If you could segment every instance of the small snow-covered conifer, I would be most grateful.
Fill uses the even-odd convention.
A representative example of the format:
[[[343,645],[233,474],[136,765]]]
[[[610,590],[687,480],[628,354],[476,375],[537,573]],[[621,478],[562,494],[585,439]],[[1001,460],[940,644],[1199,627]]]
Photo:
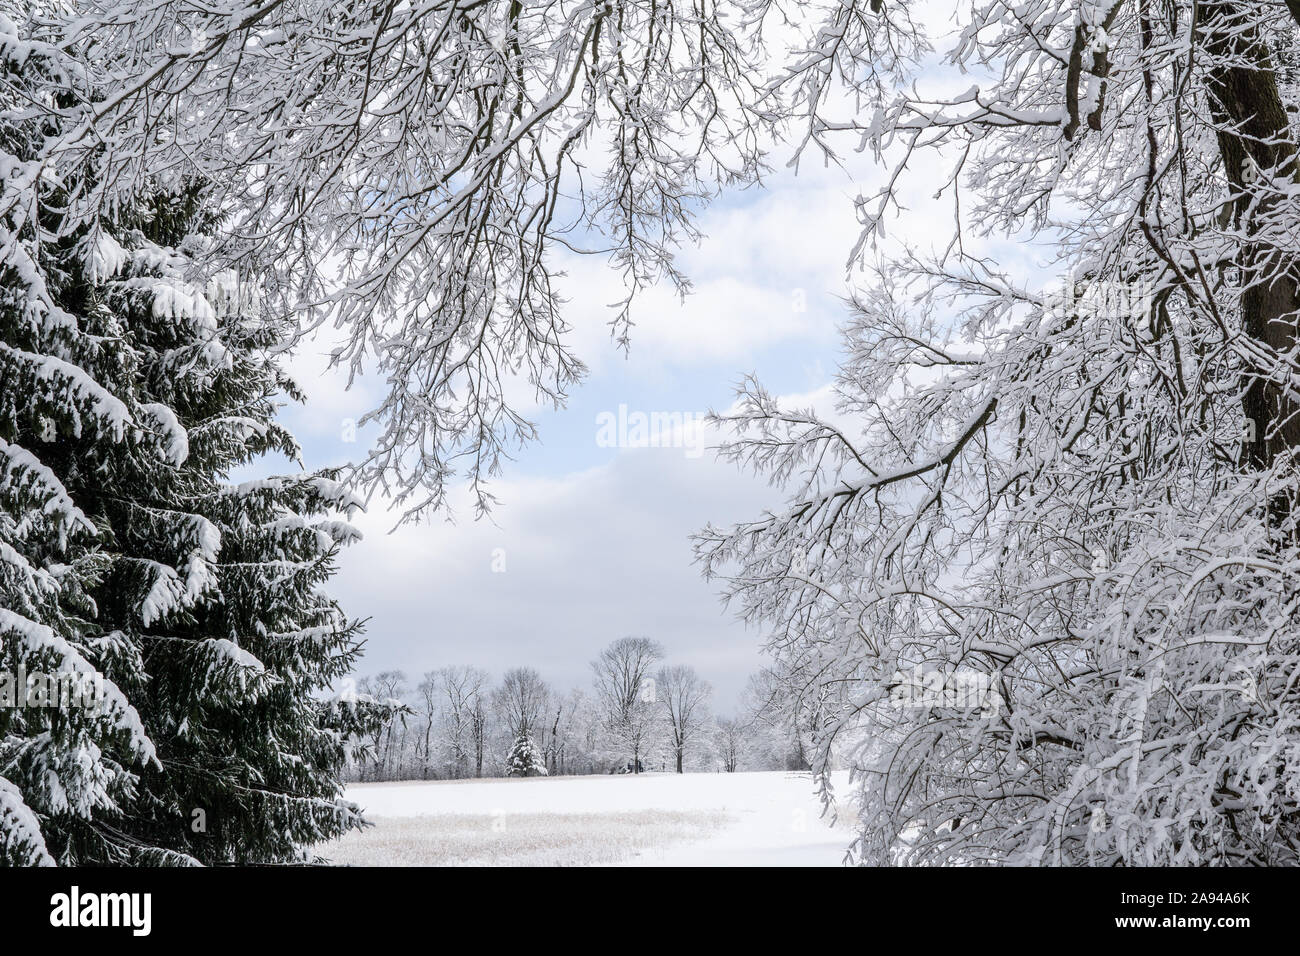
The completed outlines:
[[[542,754],[529,736],[520,734],[515,740],[506,758],[506,776],[546,776],[547,772]]]

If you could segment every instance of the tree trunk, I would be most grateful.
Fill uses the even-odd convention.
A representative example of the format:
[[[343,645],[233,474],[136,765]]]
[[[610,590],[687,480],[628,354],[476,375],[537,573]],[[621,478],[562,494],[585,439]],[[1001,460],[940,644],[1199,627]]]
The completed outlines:
[[[482,774],[484,757],[484,726],[482,716],[476,713],[475,720],[475,764],[476,768],[475,773],[475,778],[481,778]]]
[[[1279,194],[1262,194],[1258,184],[1261,170],[1270,174],[1282,188],[1296,181],[1296,152],[1269,51],[1256,29],[1244,26],[1241,7],[1221,1],[1201,5],[1197,27],[1205,35],[1205,48],[1213,57],[1231,57],[1231,65],[1217,64],[1208,78],[1211,116],[1220,129],[1217,135],[1228,183],[1241,194],[1232,208],[1233,225],[1246,237],[1240,256],[1241,271],[1252,279],[1241,298],[1243,328],[1248,337],[1281,354],[1289,353],[1297,341],[1297,314],[1300,310],[1300,284],[1294,263],[1280,261],[1276,245],[1267,235],[1269,219],[1284,198]],[[1248,373],[1242,407],[1247,423],[1244,443],[1247,461],[1258,468],[1269,467],[1280,452],[1300,446],[1300,407],[1284,385],[1271,376],[1280,370],[1263,362]],[[1244,190],[1248,183],[1256,184],[1250,194]]]

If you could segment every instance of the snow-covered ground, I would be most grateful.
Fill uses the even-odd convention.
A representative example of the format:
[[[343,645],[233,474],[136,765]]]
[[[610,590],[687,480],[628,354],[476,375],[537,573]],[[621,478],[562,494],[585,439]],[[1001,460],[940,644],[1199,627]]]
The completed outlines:
[[[808,774],[773,773],[715,773],[474,780],[353,785],[347,795],[363,807],[376,826],[318,849],[321,855],[338,863],[360,865],[646,865],[788,866],[839,865],[852,836],[845,778],[835,777],[840,822],[830,827]]]

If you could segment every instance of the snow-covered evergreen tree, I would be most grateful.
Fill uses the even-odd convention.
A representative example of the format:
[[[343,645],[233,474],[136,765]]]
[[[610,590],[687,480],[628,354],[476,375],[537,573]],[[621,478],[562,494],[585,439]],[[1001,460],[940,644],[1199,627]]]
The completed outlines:
[[[120,331],[70,314],[55,302],[61,267],[78,249],[45,242],[46,218],[71,186],[52,174],[44,146],[56,131],[54,109],[70,119],[87,94],[80,71],[53,46],[20,38],[14,24],[0,8],[0,291],[0,667],[16,699],[0,702],[0,861],[27,865],[79,858],[91,821],[116,810],[133,795],[138,770],[156,763],[156,753],[135,709],[113,683],[100,683],[102,699],[95,708],[27,707],[24,674],[100,677],[108,660],[131,649],[95,624],[97,609],[91,593],[109,570],[110,560],[97,549],[100,533],[94,514],[74,499],[66,481],[71,473],[96,483],[110,458],[119,466],[160,456],[163,440],[156,419],[130,405],[103,383],[121,371]]]
[[[179,251],[205,241],[192,231],[200,220],[190,201],[172,198],[154,206],[138,225],[134,270],[103,286],[110,312],[125,316],[143,354],[137,398],[172,422],[173,466],[130,482],[102,504],[116,558],[100,597],[101,616],[137,640],[148,680],[140,710],[158,749],[162,772],[147,771],[128,829],[148,842],[207,860],[280,860],[292,857],[298,847],[335,836],[356,822],[355,810],[337,800],[344,739],[354,726],[350,709],[322,705],[314,696],[348,673],[359,650],[357,628],[319,588],[332,573],[335,550],[357,534],[332,514],[358,504],[328,473],[227,484],[222,478],[230,469],[268,451],[299,454],[292,437],[273,421],[277,394],[297,394],[273,358],[284,330],[245,312],[238,285],[218,278],[203,296],[185,280],[191,262]]]
[[[511,777],[544,776],[548,774],[542,754],[530,737],[521,734],[515,740],[506,758],[506,774]]]
[[[269,451],[298,456],[292,437],[274,422],[278,394],[297,395],[275,362],[286,330],[265,317],[231,275],[205,278],[201,265],[211,223],[198,188],[154,183],[130,209],[61,237],[59,209],[80,184],[62,178],[46,145],[83,111],[92,94],[57,48],[22,39],[11,21],[0,21],[0,51],[14,97],[0,113],[4,189],[0,237],[5,272],[0,310],[0,661],[6,669],[88,673],[104,691],[99,706],[0,709],[0,856],[15,862],[147,862],[284,861],[358,823],[357,809],[341,800],[338,779],[346,742],[375,712],[366,702],[324,702],[317,696],[348,671],[359,650],[356,627],[322,591],[338,547],[356,537],[353,528],[332,516],[358,504],[328,473],[228,484],[229,470]]]

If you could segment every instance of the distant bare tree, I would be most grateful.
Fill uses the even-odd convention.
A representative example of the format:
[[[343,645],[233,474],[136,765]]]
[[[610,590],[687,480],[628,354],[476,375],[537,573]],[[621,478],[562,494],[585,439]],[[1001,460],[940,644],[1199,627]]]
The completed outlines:
[[[815,719],[808,711],[808,699],[799,693],[796,684],[773,668],[763,668],[749,678],[742,699],[742,723],[746,730],[766,752],[769,758],[763,762],[768,767],[804,772],[811,768],[809,746],[806,740],[815,724]]]
[[[452,777],[461,778],[469,775],[471,761],[478,770],[476,723],[475,714],[483,711],[482,699],[490,677],[484,670],[468,666],[448,666],[427,673],[421,687],[422,694],[432,695],[433,707],[441,725],[441,735],[446,764]]]
[[[549,709],[549,702],[552,696],[550,688],[535,669],[527,667],[517,667],[506,672],[501,683],[493,693],[493,701],[505,724],[505,728],[511,740],[523,736],[533,736],[542,730],[543,714]]]
[[[694,669],[686,665],[676,665],[660,668],[656,678],[656,691],[667,725],[677,773],[682,773],[686,746],[699,737],[707,719],[707,704],[712,692],[712,687],[708,682],[701,679]]]
[[[741,721],[730,718],[719,718],[716,723],[716,748],[721,759],[724,771],[728,773],[735,773],[738,767],[745,736],[745,726]]]
[[[364,694],[382,703],[386,702],[402,705],[401,710],[374,733],[373,748],[375,765],[374,773],[377,780],[386,774],[390,761],[394,738],[399,724],[404,733],[407,715],[411,711],[401,702],[407,691],[406,685],[407,677],[402,670],[389,670],[361,680],[357,688]]]
[[[661,645],[644,637],[625,637],[617,640],[604,650],[593,664],[597,696],[601,706],[606,726],[616,745],[631,755],[633,773],[640,772],[640,760],[652,729],[656,705],[656,689],[651,675],[653,667],[664,657],[664,651]]]
[[[487,732],[488,711],[481,693],[475,696],[469,715],[472,749],[475,765],[475,777],[480,779],[483,775],[484,758],[486,749],[485,744]]]
[[[423,709],[423,715],[425,723],[422,754],[416,754],[423,760],[423,776],[427,779],[431,762],[432,732],[437,712],[438,690],[437,670],[425,673],[417,689]]]

